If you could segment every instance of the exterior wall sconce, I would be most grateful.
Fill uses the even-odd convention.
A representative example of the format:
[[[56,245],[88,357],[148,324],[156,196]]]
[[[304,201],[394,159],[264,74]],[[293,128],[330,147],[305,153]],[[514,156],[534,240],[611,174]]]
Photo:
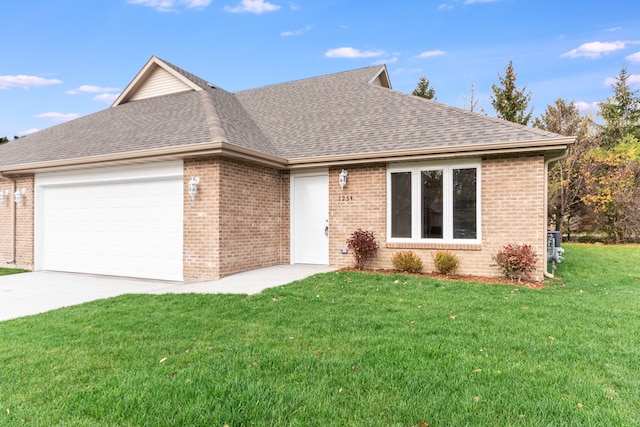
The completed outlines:
[[[342,190],[343,189],[347,183],[347,180],[348,172],[344,169],[343,168],[339,176],[339,184]]]
[[[3,190],[5,191],[0,190],[0,206],[4,204],[5,200],[9,193],[9,191],[7,190]]]
[[[198,190],[198,187],[200,183],[200,178],[198,177],[192,177],[188,184],[188,193],[191,197],[193,199],[195,198]]]
[[[16,204],[21,204],[24,198],[26,191],[23,187],[22,189],[17,189],[14,194],[14,200]]]

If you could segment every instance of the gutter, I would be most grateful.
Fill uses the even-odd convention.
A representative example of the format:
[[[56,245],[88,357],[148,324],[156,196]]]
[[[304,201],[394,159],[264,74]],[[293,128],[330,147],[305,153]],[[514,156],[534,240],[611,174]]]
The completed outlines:
[[[546,239],[546,234],[548,230],[548,187],[549,167],[550,163],[564,159],[567,157],[568,153],[565,151],[562,155],[545,160],[545,168],[544,191],[544,225],[545,241]],[[554,272],[549,273],[547,269],[549,267],[545,267],[544,272],[544,276],[548,278],[554,278]],[[545,261],[546,259],[546,253],[545,255]],[[548,261],[546,264],[548,265]]]
[[[10,239],[12,244],[10,245],[11,251],[10,261],[7,262],[7,264],[16,264],[16,242],[17,226],[16,203],[7,199],[6,198],[5,203],[11,203],[11,225],[10,229],[11,235]],[[11,189],[10,193],[12,196],[15,192],[17,187],[15,179],[7,177],[0,172],[0,179],[11,183]]]

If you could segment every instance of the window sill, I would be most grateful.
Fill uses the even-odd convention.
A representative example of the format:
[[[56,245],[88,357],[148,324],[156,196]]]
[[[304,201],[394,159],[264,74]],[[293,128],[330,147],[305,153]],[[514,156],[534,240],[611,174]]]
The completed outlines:
[[[455,250],[478,251],[482,250],[482,244],[456,243],[429,243],[407,242],[386,242],[385,247],[391,249],[424,249],[447,250]]]

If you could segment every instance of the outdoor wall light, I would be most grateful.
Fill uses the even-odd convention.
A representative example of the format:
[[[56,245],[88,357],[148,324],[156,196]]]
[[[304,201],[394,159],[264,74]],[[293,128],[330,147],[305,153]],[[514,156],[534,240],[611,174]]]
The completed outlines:
[[[200,178],[198,177],[192,177],[188,184],[188,193],[191,197],[193,199],[195,198],[198,190],[198,187],[200,183]]]
[[[348,172],[344,169],[343,168],[339,176],[339,184],[342,190],[343,189],[347,183],[347,180]]]
[[[24,198],[26,191],[23,187],[22,189],[17,189],[14,194],[14,200],[16,204],[21,204]]]
[[[5,191],[0,190],[0,206],[4,204],[5,200],[9,193],[9,191],[7,190],[3,190]]]

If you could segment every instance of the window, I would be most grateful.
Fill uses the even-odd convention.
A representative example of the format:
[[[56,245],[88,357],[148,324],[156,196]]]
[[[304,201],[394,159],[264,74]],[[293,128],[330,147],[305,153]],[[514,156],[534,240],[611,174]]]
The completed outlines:
[[[393,165],[388,167],[388,232],[389,240],[399,242],[480,243],[480,162],[456,163]]]

